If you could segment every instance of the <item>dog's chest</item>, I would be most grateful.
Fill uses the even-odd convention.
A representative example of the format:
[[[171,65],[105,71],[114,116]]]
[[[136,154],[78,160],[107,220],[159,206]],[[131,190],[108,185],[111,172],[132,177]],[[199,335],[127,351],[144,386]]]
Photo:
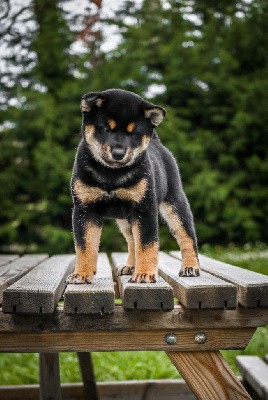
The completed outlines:
[[[121,200],[133,203],[140,203],[144,197],[146,192],[148,181],[143,177],[140,181],[131,186],[125,187],[120,187],[110,191],[104,190],[103,188],[95,186],[91,186],[84,183],[79,179],[74,182],[73,189],[75,195],[79,200],[83,204],[88,204],[97,202],[101,201],[110,202],[116,200]]]

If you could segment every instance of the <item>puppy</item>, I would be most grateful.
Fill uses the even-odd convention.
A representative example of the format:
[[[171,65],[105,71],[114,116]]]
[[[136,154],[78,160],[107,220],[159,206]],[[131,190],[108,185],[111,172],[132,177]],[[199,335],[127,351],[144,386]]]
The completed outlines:
[[[74,206],[73,211],[73,227],[76,255],[76,264],[74,272],[67,279],[67,283],[91,283],[95,274],[102,227],[104,219],[109,218],[115,219],[128,244],[128,262],[119,270],[121,275],[131,275],[130,282],[156,282],[158,274],[158,216],[159,212],[168,225],[181,250],[183,260],[179,275],[184,276],[198,276],[200,272],[197,250],[197,243],[191,210],[183,189],[177,164],[171,153],[161,143],[155,129],[163,120],[166,112],[164,108],[150,103],[134,93],[117,89],[83,95],[81,104],[82,118],[82,138],[77,151],[71,182],[71,188]]]

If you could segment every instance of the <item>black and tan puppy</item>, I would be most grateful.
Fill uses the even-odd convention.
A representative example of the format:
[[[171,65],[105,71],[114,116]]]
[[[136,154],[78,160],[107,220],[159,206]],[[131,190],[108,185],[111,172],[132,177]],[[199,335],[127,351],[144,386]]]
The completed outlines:
[[[159,212],[170,228],[178,243],[182,253],[183,261],[179,274],[183,276],[198,276],[200,272],[197,251],[197,244],[192,214],[182,186],[178,168],[173,156],[161,143],[154,128],[164,120],[165,111],[162,107],[151,104],[134,93],[116,89],[87,94],[82,97],[81,109],[83,114],[82,129],[82,139],[79,145],[74,165],[71,186],[74,205],[73,214],[73,228],[77,258],[75,270],[67,279],[68,283],[91,283],[95,273],[103,220],[107,218],[114,218],[127,241],[129,254],[126,265],[122,267],[121,274],[131,274],[130,282],[153,282],[157,281],[158,263],[158,216]]]

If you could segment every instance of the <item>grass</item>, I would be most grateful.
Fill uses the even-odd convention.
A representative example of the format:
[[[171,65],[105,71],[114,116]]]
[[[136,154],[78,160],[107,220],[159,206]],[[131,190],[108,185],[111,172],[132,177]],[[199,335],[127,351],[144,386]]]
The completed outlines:
[[[98,381],[134,379],[153,379],[176,378],[180,376],[164,352],[116,352],[108,353],[93,353],[92,355],[96,377]],[[254,246],[247,244],[242,248],[238,248],[232,245],[225,247],[218,246],[214,247],[206,245],[201,248],[201,252],[207,255],[235,265],[268,275],[268,249],[264,244],[259,244]],[[25,384],[29,384],[38,383],[39,379],[38,374],[39,367],[37,354],[8,354],[2,353],[0,356],[0,385]],[[234,350],[222,351],[223,355],[233,370],[238,374],[235,364],[235,356],[241,354],[248,354],[257,355],[261,357],[268,353],[268,327],[257,328],[257,330],[249,344],[245,350]],[[74,382],[81,381],[77,358],[75,353],[60,353],[61,377],[61,382]]]

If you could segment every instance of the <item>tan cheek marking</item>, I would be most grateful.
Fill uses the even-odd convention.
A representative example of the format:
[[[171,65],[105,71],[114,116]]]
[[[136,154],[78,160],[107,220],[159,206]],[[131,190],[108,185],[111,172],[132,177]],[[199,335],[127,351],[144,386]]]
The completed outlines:
[[[108,195],[107,192],[97,187],[92,187],[85,184],[80,180],[79,179],[75,181],[74,186],[74,192],[76,196],[81,202],[82,203],[86,203],[95,202],[102,199],[106,196]]]
[[[127,220],[117,220],[117,224],[120,230],[123,234],[127,242],[128,246],[128,253],[127,266],[134,267],[135,265],[135,248],[133,235],[131,229],[131,227]]]
[[[142,150],[146,150],[150,142],[151,137],[150,139],[150,137],[145,135],[146,136],[143,136],[142,140],[142,144],[141,146]]]
[[[112,130],[116,128],[116,124],[117,125],[115,120],[111,119],[108,120],[108,124],[110,128],[111,130],[112,128]]]
[[[135,124],[133,122],[128,124],[126,129],[128,133],[132,133],[133,132],[135,128]]]
[[[161,203],[159,208],[162,216],[168,224],[172,233],[176,239],[181,251],[183,260],[183,267],[188,267],[199,266],[199,265],[192,238],[188,235],[179,217],[175,213],[171,205],[166,203]]]
[[[141,233],[139,223],[135,222],[132,227],[133,234],[135,243],[135,259],[136,257],[135,273],[144,273],[150,275],[157,275],[158,259],[158,252],[159,248],[158,246],[158,242],[154,242],[150,244],[143,247],[141,241]]]
[[[74,273],[80,275],[84,277],[88,276],[92,277],[96,271],[97,260],[100,240],[101,234],[102,229],[94,224],[89,222],[86,227],[84,238],[85,242],[85,248],[82,248],[75,244],[76,254],[76,265]]]
[[[127,201],[133,201],[138,203],[141,201],[145,194],[147,189],[147,186],[148,182],[147,181],[144,177],[142,180],[135,185],[129,188],[122,188],[116,189],[113,193],[115,196]]]
[[[89,142],[93,140],[93,138],[95,131],[95,126],[93,125],[86,125],[84,129],[84,131],[85,137],[87,142]]]

